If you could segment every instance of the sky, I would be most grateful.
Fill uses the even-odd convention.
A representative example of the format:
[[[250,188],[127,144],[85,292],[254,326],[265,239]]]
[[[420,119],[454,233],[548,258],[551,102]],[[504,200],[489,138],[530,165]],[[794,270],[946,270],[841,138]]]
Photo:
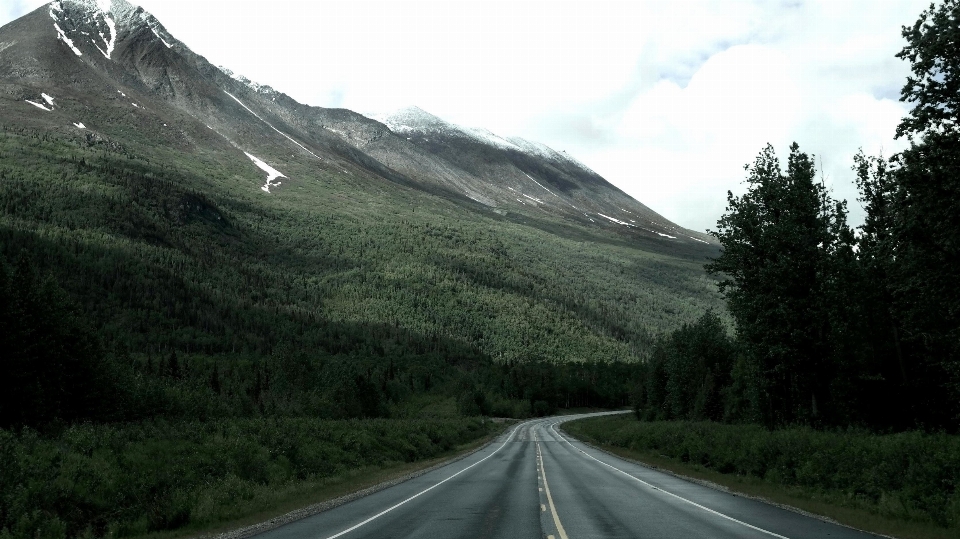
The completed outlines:
[[[158,18],[173,36],[207,59],[314,106],[348,108],[361,113],[382,113],[414,105],[458,125],[486,128],[502,136],[518,136],[567,151],[627,193],[675,223],[696,230],[714,229],[726,206],[727,192],[744,193],[745,166],[770,142],[784,163],[792,141],[815,158],[822,177],[835,198],[848,200],[851,225],[863,222],[851,167],[856,151],[888,156],[904,148],[903,140],[894,140],[895,128],[910,106],[898,100],[910,66],[894,56],[905,46],[900,27],[912,24],[931,0],[678,0],[590,1],[468,0],[423,1],[401,0],[134,0]],[[0,25],[44,4],[38,0],[0,0]]]

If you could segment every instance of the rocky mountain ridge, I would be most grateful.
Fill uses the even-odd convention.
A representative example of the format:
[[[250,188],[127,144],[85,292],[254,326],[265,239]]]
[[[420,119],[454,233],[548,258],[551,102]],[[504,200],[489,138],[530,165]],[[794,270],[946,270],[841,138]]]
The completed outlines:
[[[328,109],[301,104],[279,91],[213,65],[170,34],[154,16],[125,0],[56,0],[0,29],[0,108],[5,116],[33,126],[83,132],[83,136],[120,143],[132,136],[156,144],[172,145],[186,152],[222,152],[249,160],[251,170],[268,174],[260,189],[274,195],[315,175],[333,172],[355,174],[374,184],[385,180],[446,197],[460,198],[502,215],[509,213],[536,215],[545,213],[590,226],[613,228],[619,232],[684,243],[710,243],[710,237],[675,225],[615,187],[569,155],[521,138],[504,138],[482,129],[460,127],[415,108],[369,117],[344,109]]]

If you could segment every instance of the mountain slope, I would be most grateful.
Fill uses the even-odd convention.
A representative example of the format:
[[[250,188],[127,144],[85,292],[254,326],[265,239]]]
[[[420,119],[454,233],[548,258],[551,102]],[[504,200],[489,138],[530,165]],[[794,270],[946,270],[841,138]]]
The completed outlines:
[[[673,225],[566,155],[534,143],[455,126],[416,109],[372,119],[348,110],[311,107],[212,65],[167,32],[157,19],[124,1],[61,0],[0,28],[0,123],[3,127],[0,168],[0,236],[8,259],[25,248],[59,276],[84,303],[104,335],[137,351],[176,349],[206,354],[268,353],[284,342],[326,351],[346,349],[343,334],[364,334],[363,349],[383,357],[393,342],[416,343],[450,341],[503,361],[635,360],[643,356],[653,334],[691,319],[720,301],[700,265],[717,251],[703,235]]]
[[[504,212],[536,208],[581,221],[616,226],[680,241],[711,241],[705,234],[683,230],[634,200],[571,157],[523,139],[507,140],[486,131],[455,126],[416,108],[377,118],[382,124],[349,111],[303,106],[281,93],[214,66],[173,37],[154,17],[123,0],[65,0],[52,3],[6,27],[0,68],[24,82],[83,92],[98,90],[117,97],[117,104],[134,108],[141,103],[122,101],[127,94],[146,100],[161,98],[162,102],[149,107],[161,124],[176,120],[175,112],[185,113],[239,149],[247,140],[268,141],[278,153],[293,151],[295,157],[333,160],[331,166],[359,165],[376,176],[467,197]],[[195,122],[190,131],[174,134],[177,139],[205,138]],[[101,81],[90,80],[93,74],[101,75]],[[24,100],[33,94],[20,92]]]

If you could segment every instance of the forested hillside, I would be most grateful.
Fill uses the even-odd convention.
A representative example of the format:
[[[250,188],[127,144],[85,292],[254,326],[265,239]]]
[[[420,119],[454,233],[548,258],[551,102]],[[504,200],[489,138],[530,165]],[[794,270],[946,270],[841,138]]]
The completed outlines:
[[[410,390],[422,391],[445,377],[441,364],[473,371],[483,365],[520,369],[535,365],[635,363],[647,354],[652,337],[715,301],[711,283],[699,269],[706,250],[646,242],[549,218],[505,217],[451,200],[389,185],[378,189],[342,176],[302,184],[273,198],[236,190],[239,174],[229,165],[160,148],[130,149],[8,128],[0,140],[3,256],[14,266],[28,264],[63,288],[99,344],[138,372],[159,373],[177,356],[178,368],[201,380],[236,375],[247,394],[266,381],[277,357],[295,357],[296,368],[308,372],[334,362],[381,390],[389,377]],[[551,407],[568,402],[566,390],[542,399]],[[526,399],[521,391],[500,392],[504,398]],[[549,378],[564,376],[560,370],[546,369]],[[574,398],[575,403],[608,403]],[[321,393],[335,386],[324,381]]]

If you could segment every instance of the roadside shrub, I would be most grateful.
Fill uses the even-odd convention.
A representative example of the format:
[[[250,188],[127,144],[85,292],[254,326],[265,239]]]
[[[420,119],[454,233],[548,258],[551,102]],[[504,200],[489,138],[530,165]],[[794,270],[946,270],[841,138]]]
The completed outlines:
[[[493,425],[480,419],[322,420],[311,418],[259,418],[193,422],[169,422],[161,420],[127,425],[74,425],[55,435],[44,436],[28,428],[16,433],[0,429],[0,539],[68,539],[76,537],[120,537],[213,524],[236,516],[238,502],[257,500],[270,501],[271,492],[279,492],[298,481],[316,481],[335,477],[360,468],[427,459],[491,432]]]

